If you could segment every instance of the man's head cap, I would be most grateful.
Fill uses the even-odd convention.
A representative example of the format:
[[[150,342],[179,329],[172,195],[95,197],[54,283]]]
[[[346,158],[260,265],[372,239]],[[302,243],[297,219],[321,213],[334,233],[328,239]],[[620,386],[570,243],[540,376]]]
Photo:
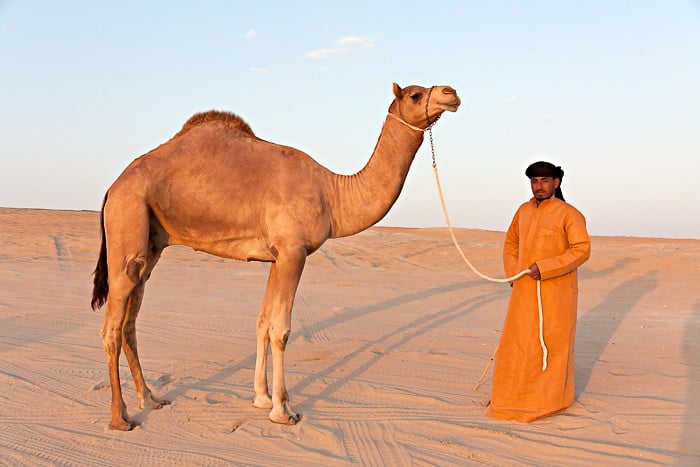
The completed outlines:
[[[560,181],[560,186],[556,188],[554,193],[555,197],[565,202],[561,188],[561,181],[563,180],[564,172],[560,166],[556,166],[548,162],[543,161],[539,161],[530,165],[525,172],[526,176],[531,179],[535,177],[547,177],[558,178]]]
[[[526,169],[525,173],[528,178],[541,177],[549,177],[563,179],[564,173],[560,166],[556,166],[548,162],[543,161],[539,161],[532,164]]]

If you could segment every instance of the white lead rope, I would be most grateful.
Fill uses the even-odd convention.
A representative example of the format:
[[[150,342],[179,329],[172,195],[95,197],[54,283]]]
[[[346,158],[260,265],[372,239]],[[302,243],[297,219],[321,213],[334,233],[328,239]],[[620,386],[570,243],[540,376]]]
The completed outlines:
[[[425,129],[420,128],[410,124],[394,114],[390,113],[388,115],[415,131],[422,132],[428,131],[430,141],[432,156],[432,164],[439,195],[442,208],[449,231],[454,244],[462,258],[474,273],[483,279],[493,282],[502,283],[515,281],[530,273],[529,269],[523,270],[513,276],[500,279],[487,276],[476,269],[467,258],[459,245],[454,233],[447,209],[438,173],[435,155],[432,132],[432,126],[435,121]],[[539,339],[542,350],[542,369],[543,373],[547,369],[548,353],[543,334],[543,313],[541,295],[541,281],[537,280],[538,317],[539,319]],[[474,388],[476,390],[488,369],[496,354],[498,347],[497,347],[481,375]]]
[[[476,269],[467,258],[459,245],[454,233],[444,199],[444,197],[438,173],[433,144],[432,131],[429,129],[431,147],[433,159],[432,164],[439,195],[441,204],[447,225],[453,242],[462,258],[474,273],[483,279],[493,282],[502,283],[515,281],[529,274],[530,270],[526,269],[521,271],[515,275],[510,277],[500,279],[487,276]],[[541,294],[541,281],[537,280],[538,317],[539,319],[539,339],[542,350],[542,369],[543,373],[547,369],[548,353],[543,334],[543,312]],[[493,360],[498,349],[497,348],[481,376],[474,389],[476,390],[488,368]]]
[[[539,335],[540,343],[542,350],[543,354],[542,359],[542,369],[543,373],[547,368],[548,356],[548,350],[544,340],[543,333],[543,311],[541,295],[541,282],[539,279],[537,282],[538,314],[539,314]]]
[[[530,270],[528,269],[523,270],[513,276],[501,279],[488,276],[477,270],[467,258],[459,245],[454,233],[446,207],[435,161],[433,159],[433,169],[438,189],[440,200],[447,225],[454,244],[465,262],[475,274],[484,279],[493,282],[501,283],[508,282],[512,282],[519,279],[524,276],[529,274]],[[543,335],[543,313],[541,295],[541,281],[537,279],[538,319],[539,317],[539,339],[543,354],[542,371],[546,370],[547,366],[548,350],[545,343]],[[493,356],[489,362],[489,366],[493,358]]]

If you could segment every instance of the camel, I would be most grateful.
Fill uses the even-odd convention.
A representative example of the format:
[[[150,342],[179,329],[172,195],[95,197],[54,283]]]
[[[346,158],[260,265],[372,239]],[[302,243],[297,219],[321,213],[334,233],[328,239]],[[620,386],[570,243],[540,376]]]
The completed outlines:
[[[233,113],[210,111],[193,115],[173,138],[132,162],[105,193],[100,217],[102,242],[94,277],[92,308],[96,310],[106,304],[100,335],[106,355],[111,389],[111,429],[129,431],[137,425],[128,415],[120,384],[119,359],[123,348],[142,409],[159,409],[170,402],[154,396],[145,381],[138,356],[135,324],[144,293],[145,284],[164,250],[168,245],[184,245],[222,258],[270,263],[268,280],[256,326],[256,356],[253,406],[268,410],[271,422],[294,425],[301,417],[291,409],[284,376],[284,353],[290,335],[292,306],[307,256],[318,250],[327,239],[353,235],[371,227],[385,216],[399,196],[412,162],[424,139],[424,130],[433,124],[445,110],[455,112],[461,103],[456,91],[448,86],[421,87],[413,85],[402,88],[394,82],[392,102],[371,158],[356,175],[339,175],[328,170],[302,151],[257,138],[247,123]],[[267,361],[270,346],[272,357],[272,397],[268,389]]]

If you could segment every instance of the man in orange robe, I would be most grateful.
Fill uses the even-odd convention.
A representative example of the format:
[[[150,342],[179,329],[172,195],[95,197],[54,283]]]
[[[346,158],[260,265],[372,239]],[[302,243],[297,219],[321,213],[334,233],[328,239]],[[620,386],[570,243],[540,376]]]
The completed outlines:
[[[574,402],[574,349],[576,329],[578,289],[577,268],[590,257],[590,242],[583,215],[564,200],[560,187],[563,176],[562,168],[546,162],[537,162],[528,167],[526,174],[530,180],[533,198],[519,207],[507,232],[503,252],[505,272],[508,278],[527,268],[528,274],[511,284],[513,288],[494,365],[491,400],[485,412],[493,418],[526,422],[561,411]],[[542,305],[542,332],[541,335],[536,282],[540,280]]]

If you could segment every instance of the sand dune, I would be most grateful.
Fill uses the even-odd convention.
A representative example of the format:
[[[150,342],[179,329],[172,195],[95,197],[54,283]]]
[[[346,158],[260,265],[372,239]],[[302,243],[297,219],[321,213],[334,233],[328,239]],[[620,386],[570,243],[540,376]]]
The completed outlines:
[[[592,258],[580,271],[579,325],[576,352],[576,403],[565,413],[530,424],[493,421],[483,414],[490,392],[490,372],[477,392],[472,389],[497,344],[510,289],[507,285],[484,282],[465,268],[445,229],[373,229],[346,239],[331,240],[309,259],[295,303],[292,335],[286,355],[286,374],[292,405],[303,417],[295,427],[269,423],[266,411],[252,407],[256,317],[266,282],[267,264],[228,261],[175,246],[166,250],[150,281],[137,327],[140,352],[146,378],[156,394],[172,400],[172,405],[157,411],[140,411],[130,374],[123,361],[122,374],[129,412],[141,425],[128,434],[108,430],[110,394],[105,359],[98,333],[103,313],[90,310],[91,278],[99,246],[98,213],[0,208],[0,464],[15,465],[472,465],[700,465],[700,293],[700,240],[594,237]],[[488,274],[501,277],[502,233],[459,229],[458,238],[475,265]]]

